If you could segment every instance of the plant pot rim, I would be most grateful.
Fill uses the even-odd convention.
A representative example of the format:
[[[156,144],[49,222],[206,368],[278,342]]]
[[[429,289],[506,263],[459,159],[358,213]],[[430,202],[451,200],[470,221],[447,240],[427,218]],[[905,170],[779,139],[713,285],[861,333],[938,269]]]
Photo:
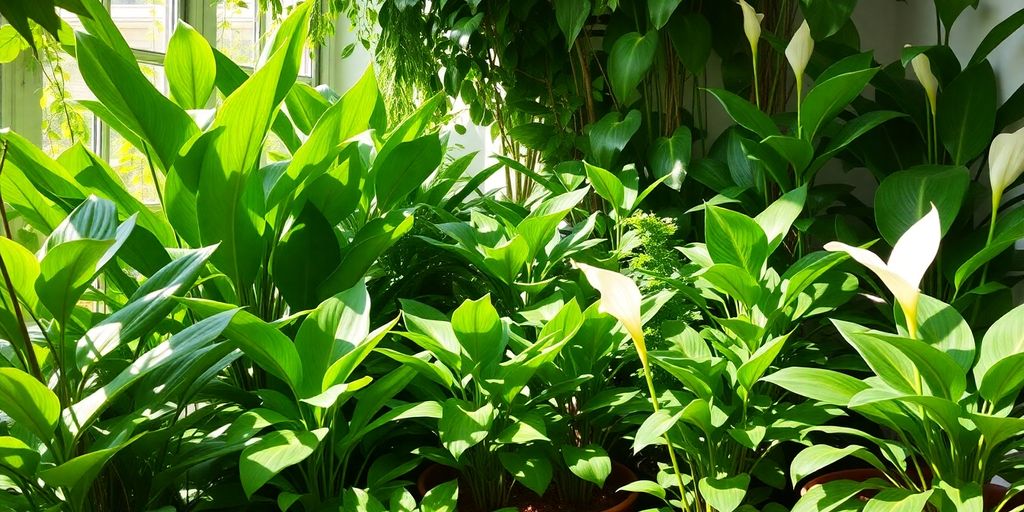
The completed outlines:
[[[847,480],[862,482],[872,478],[885,478],[884,473],[876,468],[858,468],[835,471],[826,473],[808,481],[800,488],[800,496],[805,495],[813,487],[834,481]],[[983,488],[983,498],[985,502],[985,509],[988,510],[994,506],[993,501],[997,504],[1010,489],[1005,486],[991,482],[985,484]],[[1018,497],[1014,496],[1011,501]],[[867,498],[857,495],[863,499]]]
[[[432,487],[428,487],[428,483],[429,477],[438,471],[445,469],[455,469],[436,463],[432,463],[422,471],[417,479],[417,489],[421,497],[425,495]],[[613,506],[598,512],[626,512],[632,510],[633,505],[638,498],[638,492],[629,491],[623,499]],[[629,481],[622,484],[623,485],[636,481],[637,477],[634,471],[627,466],[616,461],[612,461],[612,475],[618,473],[623,476]],[[616,494],[625,494],[620,492],[616,492]]]

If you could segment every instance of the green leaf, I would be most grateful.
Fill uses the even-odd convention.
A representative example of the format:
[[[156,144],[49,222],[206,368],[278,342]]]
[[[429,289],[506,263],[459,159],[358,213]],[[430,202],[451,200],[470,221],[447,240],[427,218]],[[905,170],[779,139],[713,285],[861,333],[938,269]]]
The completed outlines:
[[[21,53],[25,49],[29,47],[26,40],[22,37],[12,25],[6,25],[0,28],[0,64],[6,64],[15,60]]]
[[[506,336],[503,326],[496,310],[491,303],[489,294],[477,300],[466,300],[453,312],[451,325],[459,342],[462,347],[465,358],[462,363],[462,368],[475,372],[486,369],[497,364],[502,357],[506,344]]]
[[[552,441],[546,436],[546,425],[543,417],[538,413],[532,411],[517,417],[513,417],[513,423],[500,433],[497,438],[497,442],[505,444],[516,444],[523,445],[537,441],[543,441],[548,442]]]
[[[0,410],[7,414],[16,424],[25,428],[42,441],[49,444],[52,440],[61,409],[60,403],[57,397],[51,390],[28,374],[15,368],[0,368]]]
[[[1024,306],[1018,306],[996,321],[985,334],[973,372],[975,381],[979,383],[982,396],[993,403],[997,403],[1009,394],[1018,392],[1022,382],[1020,376],[1024,367],[1024,334]]]
[[[457,480],[453,480],[437,486],[429,490],[424,496],[421,505],[421,512],[455,512],[457,505],[459,492]]]
[[[296,391],[302,379],[302,365],[295,347],[291,340],[277,329],[248,312],[243,310],[233,316],[223,334],[257,364],[269,373],[281,379]],[[204,299],[183,298],[179,300],[200,317],[207,318],[223,312],[235,309],[235,306]]]
[[[591,4],[590,0],[554,0],[554,6],[556,18],[559,27],[566,39],[567,48],[571,48],[590,14],[591,10]]]
[[[816,41],[820,41],[838,32],[849,20],[857,4],[857,0],[800,0],[801,10],[811,29],[812,36]]]
[[[209,131],[218,134],[203,148],[196,201],[201,239],[206,243],[221,243],[220,250],[212,256],[214,264],[233,281],[236,287],[242,288],[256,278],[264,253],[262,238],[264,208],[262,177],[255,173],[261,157],[264,142],[280,104],[297,77],[303,50],[311,3],[307,2],[298,5],[282,23],[273,40],[275,50],[261,67],[225,98]]]
[[[145,281],[128,300],[124,307],[116,311],[91,327],[76,344],[76,355],[79,367],[83,370],[120,346],[124,345],[154,329],[158,323],[167,318],[177,305],[173,297],[184,295],[192,286],[216,247],[209,247],[201,249],[187,251]]]
[[[791,228],[793,223],[803,210],[807,195],[807,186],[806,185],[786,193],[761,213],[756,216],[754,220],[763,230],[768,240],[768,253],[771,254],[781,243]]]
[[[497,414],[494,406],[489,403],[474,409],[473,405],[457,399],[447,399],[442,406],[442,415],[438,423],[438,432],[443,445],[457,461],[465,451],[483,441],[489,434]]]
[[[674,413],[666,409],[661,409],[651,414],[641,425],[634,436],[633,449],[634,455],[644,448],[651,445],[660,443],[663,435],[677,423],[682,416],[683,410],[681,409]]]
[[[724,89],[710,88],[706,90],[716,97],[731,118],[738,124],[754,133],[763,139],[772,136],[782,135],[772,119],[748,101],[731,92]]]
[[[565,445],[561,447],[562,457],[572,473],[578,477],[599,487],[603,487],[606,480],[611,473],[612,469],[611,459],[604,449],[598,445],[592,444],[581,448],[571,445]]]
[[[932,490],[918,493],[904,489],[894,488],[882,489],[878,494],[873,497],[864,505],[863,512],[917,512],[925,509],[929,499],[934,494]]]
[[[251,495],[284,469],[303,461],[312,453],[327,434],[327,429],[320,429],[312,432],[306,431],[280,430],[271,432],[242,451],[239,462],[239,468],[241,483],[247,497]]]
[[[184,21],[178,23],[168,44],[164,65],[171,96],[183,109],[201,109],[205,107],[215,85],[216,63],[212,49],[205,38]]]
[[[936,11],[940,20],[947,31],[949,31],[964,10],[968,7],[977,8],[980,0],[934,0]]]
[[[29,476],[34,475],[40,461],[40,455],[38,450],[30,447],[18,438],[7,436],[0,436],[0,464],[15,471],[24,476]]]
[[[993,28],[985,37],[978,46],[968,65],[973,65],[981,62],[986,59],[991,52],[1019,30],[1021,26],[1024,26],[1024,9],[1021,9],[1009,16]]]
[[[272,272],[274,283],[290,307],[292,311],[306,310],[316,306],[321,298],[318,292],[318,288],[341,262],[341,253],[333,226],[326,220],[321,212],[311,203],[307,203],[301,212],[281,239],[273,253]]]
[[[747,270],[732,264],[715,264],[700,274],[699,278],[706,280],[717,289],[723,292],[729,297],[739,301],[748,308],[753,308],[761,298],[762,289],[758,282],[751,276]]]
[[[767,238],[764,231],[754,220],[739,213],[709,204],[705,209],[705,232],[708,252],[715,263],[731,264],[744,269],[755,278],[761,275],[761,270],[766,261],[768,253]]]
[[[985,151],[991,141],[995,128],[997,108],[997,84],[994,70],[987,60],[966,69],[944,88],[936,106],[938,133],[944,146],[950,154],[955,165],[966,165]]]
[[[666,185],[676,191],[680,190],[690,164],[692,152],[692,134],[687,126],[679,126],[671,137],[661,137],[656,140],[652,148],[649,163],[650,168],[655,178],[669,177],[664,181]]]
[[[790,468],[791,478],[794,486],[808,476],[847,457],[855,457],[880,470],[884,470],[886,466],[870,451],[862,446],[854,445],[838,448],[822,444],[814,444],[803,449],[793,458]]]
[[[129,130],[137,135],[144,143],[152,148],[151,156],[159,169],[168,170],[186,141],[198,134],[199,130],[192,118],[181,108],[166,97],[144,76],[137,63],[129,61],[98,38],[78,31],[76,47],[77,61],[83,78],[96,98]],[[137,148],[144,152],[148,148]]]
[[[803,102],[799,120],[803,138],[811,142],[817,134],[852,102],[859,95],[881,68],[870,68],[842,74],[816,84],[807,94]]]
[[[648,494],[659,498],[663,500],[666,498],[666,491],[664,486],[656,482],[648,480],[637,480],[619,488],[618,491],[623,492],[635,492]]]
[[[335,92],[328,89],[323,92],[304,82],[296,82],[290,92],[285,98],[285,105],[288,115],[295,127],[304,134],[310,134],[315,124],[332,105],[327,96],[336,96]]]
[[[727,478],[714,478],[706,477],[701,479],[698,484],[701,495],[717,512],[732,512],[738,508],[746,495],[748,486],[750,482],[750,476],[744,473]]]
[[[88,495],[94,481],[107,462],[122,449],[133,441],[129,440],[114,447],[92,451],[73,458],[57,466],[40,471],[38,475],[44,482],[54,487],[61,487],[70,490],[69,501],[80,507]]]
[[[762,380],[775,384],[786,390],[822,403],[832,405],[846,406],[852,397],[870,386],[861,380],[837,371],[817,368],[787,367],[779,370],[770,375],[765,376]]]
[[[588,163],[584,162],[584,166],[590,183],[596,193],[608,202],[611,207],[617,212],[625,210],[625,188],[619,178],[612,173],[602,168],[593,166]]]
[[[376,189],[377,207],[382,211],[387,211],[399,204],[409,194],[418,188],[440,165],[443,153],[438,134],[430,135],[399,144],[383,159],[379,157],[375,160],[371,172],[375,175],[374,180]]]
[[[309,404],[322,409],[329,409],[337,405],[339,400],[344,396],[347,400],[353,394],[368,385],[373,379],[369,376],[365,376],[361,378],[351,382],[332,385],[319,394],[306,398],[301,399],[302,402]]]
[[[499,459],[502,465],[516,480],[539,496],[544,496],[552,479],[553,469],[545,453],[541,450],[525,448],[514,452],[499,452]]]
[[[619,154],[623,150],[642,124],[642,118],[639,110],[631,110],[623,117],[619,112],[611,112],[605,115],[598,121],[589,127],[590,154],[595,164],[605,169],[612,169]]]
[[[707,18],[699,12],[678,12],[669,20],[668,29],[668,34],[675,52],[687,70],[696,75],[703,74],[711,54],[712,46],[712,28]]]
[[[1020,239],[1024,238],[1024,209],[1014,209],[999,216],[991,243],[975,253],[957,269],[953,279],[958,292],[964,283],[978,270],[982,268],[985,264],[1011,247]]]
[[[683,0],[650,0],[647,4],[651,22],[655,29],[660,30],[666,24],[681,2]]]
[[[788,334],[775,338],[758,348],[737,370],[737,380],[741,386],[749,392],[753,387],[762,377],[774,361],[784,346],[788,338]]]
[[[612,90],[621,105],[631,105],[637,87],[644,78],[652,65],[659,45],[659,35],[656,30],[652,30],[643,35],[637,32],[632,32],[619,36],[612,47],[608,57],[608,75]]]
[[[41,302],[59,323],[65,325],[82,294],[100,270],[97,266],[115,243],[111,240],[80,239],[62,243],[48,251],[40,264],[40,274],[36,284],[36,291]]]
[[[969,170],[963,167],[926,165],[890,174],[877,188],[875,198],[875,218],[879,231],[891,246],[915,223],[922,218],[930,211],[933,204],[938,211],[943,235],[947,232],[956,220],[970,184]]]
[[[351,351],[370,334],[370,297],[362,280],[351,288],[323,301],[311,314],[304,319],[295,338],[295,347],[302,365],[302,384],[299,388],[301,398],[322,392],[323,380],[329,366],[341,356]]]
[[[0,256],[7,268],[8,274],[18,299],[23,307],[35,312],[39,301],[34,286],[40,272],[39,264],[34,255],[16,242],[5,237],[0,237]],[[22,333],[22,323],[14,313],[14,303],[5,282],[0,289],[0,337],[16,344],[23,350],[30,346],[31,340],[25,339]]]
[[[382,217],[371,220],[358,231],[348,246],[343,248],[341,262],[319,288],[321,296],[328,296],[352,287],[363,277],[380,256],[412,228],[415,218],[401,211],[392,211]]]
[[[835,135],[831,136],[824,150],[818,155],[805,173],[806,177],[810,178],[837,154],[865,134],[885,122],[900,117],[907,117],[902,113],[891,111],[872,111],[860,115],[844,124]]]

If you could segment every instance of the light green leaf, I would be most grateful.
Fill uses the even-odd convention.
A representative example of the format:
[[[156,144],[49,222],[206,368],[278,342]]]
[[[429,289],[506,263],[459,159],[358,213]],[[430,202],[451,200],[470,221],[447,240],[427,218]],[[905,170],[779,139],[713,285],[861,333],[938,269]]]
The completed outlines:
[[[708,204],[705,210],[705,232],[708,252],[715,263],[731,264],[744,269],[753,277],[760,277],[762,267],[766,261],[768,253],[768,242],[764,230],[753,220],[743,214]]]
[[[457,480],[453,480],[437,486],[427,492],[424,496],[421,505],[421,512],[455,512],[457,505],[459,493]]]
[[[722,89],[711,88],[706,90],[717,98],[731,118],[739,125],[753,132],[763,139],[772,136],[782,135],[773,120],[748,101],[729,91]]]
[[[754,220],[762,227],[768,240],[768,253],[771,254],[779,245],[788,233],[793,223],[803,210],[807,195],[807,186],[806,185],[786,193],[761,213],[756,216]]]
[[[822,444],[814,444],[803,449],[794,457],[790,466],[791,478],[794,486],[808,476],[847,457],[855,457],[877,469],[884,470],[886,466],[869,450],[859,445],[850,445],[842,448],[838,448]]]
[[[612,47],[608,57],[608,75],[613,92],[621,105],[630,105],[635,94],[636,88],[644,78],[652,65],[659,45],[659,35],[656,30],[652,30],[643,35],[637,32],[632,32],[620,35]]]
[[[452,455],[457,461],[465,451],[483,441],[489,434],[497,413],[493,405],[487,404],[475,409],[471,404],[455,399],[450,399],[445,401],[442,407],[442,414],[438,424],[438,430],[442,444]]]
[[[653,413],[641,424],[634,437],[633,449],[634,455],[646,447],[661,442],[662,435],[675,425],[683,415],[683,410],[681,409],[674,413],[666,409],[661,409]]]
[[[303,431],[280,430],[271,432],[243,450],[240,457],[239,468],[241,482],[247,498],[284,469],[303,461],[312,453],[327,434],[327,429],[320,429],[311,432]]]
[[[738,508],[746,495],[748,486],[750,482],[750,476],[744,473],[727,478],[714,478],[706,477],[699,480],[698,487],[702,496],[717,512],[732,512]]]
[[[606,480],[611,473],[612,469],[611,459],[603,448],[596,444],[592,444],[582,448],[570,445],[562,446],[561,450],[563,459],[573,474],[586,481],[590,482],[599,487],[603,487]]]
[[[384,252],[393,245],[413,227],[414,216],[401,211],[393,211],[383,216],[372,220],[358,230],[349,245],[343,248],[341,262],[320,287],[320,296],[329,296],[352,287],[365,276],[370,268]]]
[[[506,336],[503,326],[496,310],[491,303],[489,294],[477,300],[467,300],[453,312],[451,325],[462,347],[465,358],[462,363],[463,368],[475,372],[486,369],[497,364],[502,357],[506,344]]]
[[[164,65],[171,96],[183,109],[201,109],[205,107],[215,85],[216,63],[212,49],[208,41],[197,31],[183,21],[179,21],[168,44]]]
[[[7,414],[15,423],[29,430],[34,435],[47,444],[51,442],[61,409],[60,403],[57,397],[51,390],[28,374],[15,368],[0,368],[0,410]]]
[[[1020,375],[1024,375],[1024,356],[1024,306],[1018,306],[996,321],[988,330],[983,338],[978,359],[973,370],[974,378],[980,385],[981,394],[989,401],[998,402],[1011,393],[1015,394],[1022,383]]]
[[[605,115],[598,121],[590,125],[588,136],[590,147],[590,155],[595,164],[605,169],[612,169],[619,154],[627,145],[639,128],[642,122],[642,116],[638,110],[630,110],[624,117],[618,112],[611,112]]]
[[[846,406],[852,397],[870,386],[861,380],[837,371],[817,368],[786,367],[762,379],[777,385],[793,393],[830,405]]]
[[[739,301],[748,308],[753,308],[761,298],[762,288],[754,279],[747,270],[732,264],[715,264],[701,273],[698,278],[705,280],[718,290],[725,293],[729,297]]]
[[[547,490],[552,478],[553,470],[546,454],[542,450],[525,448],[514,452],[499,452],[499,458],[502,465],[516,480],[539,496],[543,496]]]

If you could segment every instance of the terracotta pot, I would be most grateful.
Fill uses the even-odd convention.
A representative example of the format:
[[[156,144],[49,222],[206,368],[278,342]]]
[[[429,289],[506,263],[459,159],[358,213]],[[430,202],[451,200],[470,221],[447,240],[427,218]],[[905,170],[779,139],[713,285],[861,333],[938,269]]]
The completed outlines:
[[[425,495],[429,490],[438,485],[456,478],[456,472],[452,468],[438,464],[430,464],[420,475],[417,481],[417,486],[420,496]],[[612,472],[606,481],[605,489],[617,489],[638,479],[633,471],[624,465],[617,462],[613,462]],[[615,495],[623,495],[623,499],[615,505],[597,512],[633,512],[634,504],[638,497],[637,492],[631,492],[627,494],[619,493]]]
[[[824,474],[805,483],[800,490],[801,497],[813,487],[838,480],[849,480],[861,482],[874,478],[885,479],[884,473],[871,467],[863,469],[851,469],[832,472]],[[985,510],[992,510],[1003,500],[1009,488],[996,484],[990,483],[983,486],[983,500]],[[878,490],[866,490],[857,495],[859,500],[866,501],[877,494]],[[1018,495],[1009,500],[1009,505],[1012,507],[1024,504],[1024,496]]]

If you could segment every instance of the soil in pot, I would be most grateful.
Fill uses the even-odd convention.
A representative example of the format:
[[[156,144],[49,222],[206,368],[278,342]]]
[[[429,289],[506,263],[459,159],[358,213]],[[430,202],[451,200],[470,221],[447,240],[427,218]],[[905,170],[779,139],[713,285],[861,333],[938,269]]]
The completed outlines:
[[[839,480],[849,480],[861,482],[874,478],[886,479],[881,471],[871,468],[863,469],[850,469],[826,473],[809,481],[803,485],[800,492],[801,496],[807,493],[812,487]],[[1000,504],[1009,488],[996,484],[989,483],[984,486],[983,491],[984,510],[991,510]],[[1010,508],[1024,505],[1024,496],[1018,495],[1010,499],[1008,504]],[[877,494],[877,490],[867,490],[857,495],[860,500],[866,501]]]
[[[638,497],[636,493],[616,492],[616,489],[636,480],[634,472],[622,464],[613,463],[613,468],[604,488],[595,492],[593,501],[585,506],[562,504],[557,501],[555,489],[551,489],[542,497],[518,485],[513,488],[510,506],[515,507],[521,512],[632,512],[634,503]],[[418,490],[421,496],[434,487],[457,478],[455,469],[436,464],[428,467],[418,478]],[[478,509],[466,493],[460,492],[458,512],[492,512]],[[460,481],[460,489],[464,487]]]

